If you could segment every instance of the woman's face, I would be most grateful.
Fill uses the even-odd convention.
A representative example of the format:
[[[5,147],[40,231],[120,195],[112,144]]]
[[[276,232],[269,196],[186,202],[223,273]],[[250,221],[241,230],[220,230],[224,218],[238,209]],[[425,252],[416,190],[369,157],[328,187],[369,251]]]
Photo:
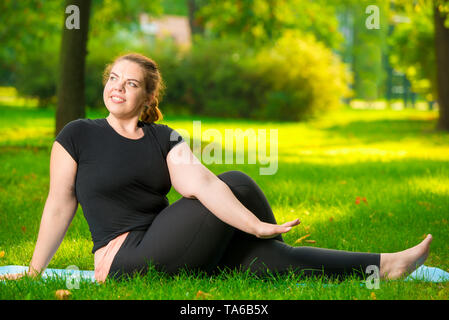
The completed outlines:
[[[118,118],[128,118],[140,114],[144,105],[149,104],[151,96],[145,91],[144,75],[140,66],[132,61],[126,60],[120,60],[113,65],[107,82],[104,88],[103,97],[105,105],[109,112]]]

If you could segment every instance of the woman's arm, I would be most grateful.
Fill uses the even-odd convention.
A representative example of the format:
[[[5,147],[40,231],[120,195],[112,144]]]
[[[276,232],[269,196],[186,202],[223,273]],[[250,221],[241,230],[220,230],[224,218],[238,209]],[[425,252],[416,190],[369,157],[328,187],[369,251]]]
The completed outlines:
[[[184,197],[197,199],[221,220],[234,227],[260,238],[272,238],[279,234],[287,232],[294,226],[300,223],[298,219],[280,225],[267,223],[261,221],[238,200],[227,185],[201,163],[192,153],[187,143],[183,142],[173,148],[167,155],[167,162],[173,187]]]
[[[56,141],[52,147],[50,163],[50,184],[48,196],[45,204],[41,220],[39,232],[32,259],[29,268],[28,274],[33,276],[38,274],[44,270],[47,266],[60,245],[71,222],[77,210],[78,202],[75,193],[75,180],[77,169],[77,164],[66,150]]]

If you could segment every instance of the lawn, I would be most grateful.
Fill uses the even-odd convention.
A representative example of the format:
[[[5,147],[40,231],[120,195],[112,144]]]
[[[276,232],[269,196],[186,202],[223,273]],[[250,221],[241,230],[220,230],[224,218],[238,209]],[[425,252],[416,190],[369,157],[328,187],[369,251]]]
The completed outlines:
[[[201,130],[216,129],[224,136],[225,129],[266,129],[268,137],[271,129],[277,129],[278,137],[277,171],[271,175],[260,175],[262,157],[254,165],[247,162],[226,164],[214,163],[206,165],[217,174],[230,169],[247,172],[261,187],[272,205],[278,224],[299,217],[302,223],[284,236],[286,242],[295,246],[311,246],[365,252],[393,252],[403,250],[420,242],[425,234],[431,233],[434,238],[426,265],[449,270],[449,213],[449,134],[434,131],[437,113],[433,111],[404,110],[400,111],[358,110],[345,109],[306,123],[288,123],[214,119],[210,118],[166,116],[163,122],[176,129],[194,130],[192,120],[201,120]],[[70,299],[344,299],[449,299],[449,284],[396,281],[381,282],[379,289],[368,289],[360,280],[350,279],[337,284],[319,279],[306,279],[297,274],[292,274],[262,279],[243,273],[225,273],[214,278],[185,272],[171,278],[153,271],[121,283],[108,280],[104,286],[81,281],[79,289],[71,289]],[[0,265],[28,265],[33,252],[49,184],[49,157],[53,139],[54,111],[50,109],[4,107],[0,108]],[[87,224],[80,207],[61,246],[48,267],[62,269],[74,265],[83,270],[93,270],[92,244]],[[55,290],[67,288],[63,280],[23,280],[0,283],[0,299],[55,299]],[[103,111],[88,111],[87,118],[97,118],[107,116]],[[172,189],[168,196],[170,202],[175,201],[180,195]],[[307,241],[295,242],[300,238],[307,235]]]

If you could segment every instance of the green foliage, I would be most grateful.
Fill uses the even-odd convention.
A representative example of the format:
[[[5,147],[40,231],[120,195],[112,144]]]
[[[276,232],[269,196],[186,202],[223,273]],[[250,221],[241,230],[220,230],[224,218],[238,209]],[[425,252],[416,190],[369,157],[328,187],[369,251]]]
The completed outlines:
[[[254,114],[257,118],[291,120],[301,120],[307,117],[316,115],[326,111],[340,106],[340,99],[350,94],[347,84],[351,82],[349,74],[345,71],[345,65],[341,63],[338,57],[322,44],[314,39],[312,35],[306,35],[295,32],[286,32],[273,46],[260,51],[250,63],[249,68],[258,79],[259,83],[251,88],[258,90],[254,93],[258,98],[259,108],[254,109]]]
[[[139,14],[144,13],[150,13],[155,16],[162,14],[161,0],[146,1],[136,0],[93,0],[92,11],[90,25],[90,31],[95,35],[99,32],[109,29],[113,25],[119,25],[128,28],[137,28],[139,21]]]
[[[161,0],[161,4],[162,10],[165,15],[177,15],[186,16],[188,15],[187,4],[186,5],[187,0]]]
[[[62,27],[63,17],[63,3],[55,1],[30,0],[32,1],[1,1],[0,6],[2,25],[0,29],[0,37],[2,41],[2,49],[0,49],[0,83],[15,86],[21,95],[32,97],[39,97],[41,105],[47,103],[54,95],[56,88],[56,79],[59,44],[59,39]]]
[[[426,97],[428,101],[436,100],[436,66],[434,45],[434,32],[433,9],[432,0],[424,0],[413,4],[406,2],[401,4],[401,2],[397,3],[397,12],[408,18],[405,22],[396,24],[393,32],[389,40],[392,51],[390,57],[390,61],[395,68],[406,74],[412,85],[413,91],[421,94]]]
[[[247,104],[246,98],[249,90],[242,68],[238,60],[240,56],[246,53],[244,45],[241,41],[233,39],[225,40],[199,40],[191,51],[184,53],[175,65],[172,62],[171,67],[175,66],[176,70],[167,66],[167,61],[160,63],[163,75],[168,73],[170,78],[165,78],[167,86],[167,102],[178,105],[185,104],[193,114],[204,114],[214,116],[238,117],[244,115]],[[173,89],[182,90],[177,93],[179,100],[172,95]]]
[[[345,67],[333,53],[321,43],[315,40],[313,36],[288,31],[272,45],[266,45],[255,50],[239,39],[228,37],[224,39],[200,39],[190,51],[180,52],[173,48],[164,50],[149,49],[148,54],[158,62],[167,87],[165,100],[168,105],[183,106],[192,114],[235,118],[240,117],[262,119],[300,120],[339,106],[341,98],[350,94],[346,84],[351,81]]]
[[[383,55],[387,51],[388,17],[389,10],[388,5],[388,1],[382,0],[366,2],[355,4],[351,8],[354,14],[355,25],[354,32],[354,43],[353,54],[355,58],[353,64],[353,70],[355,75],[354,89],[356,97],[368,100],[374,100],[384,96],[382,90],[386,75],[383,63]],[[365,7],[374,4],[379,8],[379,29],[368,29],[365,24],[368,16],[365,12]]]
[[[293,29],[314,34],[316,38],[332,48],[338,48],[343,39],[338,30],[338,24],[333,3],[323,0],[292,0],[288,1],[272,0],[257,0],[253,1],[231,0],[225,1],[213,0],[207,2],[199,11],[197,16],[204,21],[210,35],[215,37],[238,36],[252,45],[262,45],[280,37],[286,29]]]
[[[17,65],[17,69],[15,74],[16,78],[16,88],[21,95],[29,97],[36,97],[39,101],[39,106],[47,106],[55,103],[56,86],[58,79],[57,75],[59,71],[58,68],[58,64],[54,62],[58,60],[58,52],[57,48],[47,41],[44,41],[39,54],[30,54],[26,60],[22,63]]]
[[[31,1],[0,1],[0,11],[2,15],[2,26],[0,33],[3,47],[0,51],[0,83],[15,86],[20,95],[39,98],[39,105],[47,105],[55,99],[58,78],[59,68],[59,54],[62,28],[66,18],[64,2],[56,1],[29,0]],[[137,50],[141,44],[136,44],[141,37],[138,26],[140,12],[145,12],[159,15],[162,11],[159,1],[119,0],[121,1],[103,0],[93,0],[90,22],[88,52],[86,70],[86,97],[88,106],[95,106],[102,105],[102,93],[101,74],[104,67],[114,56],[123,51]]]

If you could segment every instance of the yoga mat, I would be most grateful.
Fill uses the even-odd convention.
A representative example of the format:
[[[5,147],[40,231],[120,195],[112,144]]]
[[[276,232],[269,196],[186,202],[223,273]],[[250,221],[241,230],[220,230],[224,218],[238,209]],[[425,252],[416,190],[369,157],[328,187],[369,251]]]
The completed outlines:
[[[67,278],[69,277],[73,279],[88,280],[95,282],[94,271],[86,270],[79,270],[67,268],[68,269],[57,269],[47,268],[42,274],[42,278],[49,278],[53,277],[60,278]],[[7,266],[0,266],[0,275],[20,273],[26,272],[29,268],[25,266],[12,265]]]
[[[449,281],[449,273],[441,269],[434,267],[430,267],[422,265],[407,277],[406,276],[405,281],[412,281],[437,282],[444,282]],[[69,277],[72,279],[89,280],[95,283],[94,271],[87,270],[61,269],[57,269],[47,268],[42,275],[43,278],[57,277],[61,278],[65,278]],[[7,266],[0,266],[0,275],[19,273],[22,273],[28,270],[28,267],[24,266],[11,265]]]
[[[434,267],[429,267],[427,266],[423,265],[418,268],[405,279],[405,281],[413,281],[415,280],[429,282],[438,282],[436,283],[449,281],[449,273],[441,269]]]

